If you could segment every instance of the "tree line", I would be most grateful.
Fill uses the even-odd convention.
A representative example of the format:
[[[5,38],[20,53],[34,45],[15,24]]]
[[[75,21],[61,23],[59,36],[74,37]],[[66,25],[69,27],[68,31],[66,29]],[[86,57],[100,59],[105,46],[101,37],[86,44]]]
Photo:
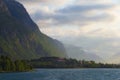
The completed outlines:
[[[111,64],[97,63],[94,61],[88,61],[82,60],[70,59],[55,57],[42,57],[38,59],[31,60],[30,63],[34,68],[120,68],[120,65],[118,64]]]
[[[34,68],[120,68],[120,64],[111,64],[97,63],[94,61],[88,61],[82,60],[70,59],[72,58],[68,59],[66,58],[52,57],[42,57],[38,59],[28,60],[30,61],[26,60],[13,60],[9,58],[11,57],[4,56],[0,56],[0,72],[23,72],[32,70]]]
[[[33,68],[29,65],[31,64],[26,63],[28,62],[24,60],[18,60],[14,61],[11,59],[9,58],[11,57],[5,56],[0,56],[0,72],[19,72],[28,71],[32,69]]]

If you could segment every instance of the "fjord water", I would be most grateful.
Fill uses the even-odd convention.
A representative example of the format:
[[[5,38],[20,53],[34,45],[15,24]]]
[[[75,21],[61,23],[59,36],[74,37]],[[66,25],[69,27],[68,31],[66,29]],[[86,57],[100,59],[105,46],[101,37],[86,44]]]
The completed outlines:
[[[38,69],[32,72],[28,72],[16,73],[0,73],[0,80],[120,80],[120,69]]]

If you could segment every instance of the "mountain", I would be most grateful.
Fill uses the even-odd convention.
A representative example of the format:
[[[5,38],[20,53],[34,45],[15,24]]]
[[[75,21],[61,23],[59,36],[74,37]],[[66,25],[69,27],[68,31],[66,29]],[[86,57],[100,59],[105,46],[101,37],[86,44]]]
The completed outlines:
[[[38,27],[32,20],[23,6],[23,5],[18,2],[14,0],[0,0],[0,55],[7,55],[14,59],[33,59],[41,57],[47,57],[51,56],[60,57],[66,57],[66,55],[64,47],[62,43],[47,36],[40,31]]]
[[[97,62],[102,62],[104,60],[95,54],[87,51],[86,51],[80,47],[67,44],[66,43],[65,47],[68,57],[73,58],[75,58],[79,60],[93,60]]]

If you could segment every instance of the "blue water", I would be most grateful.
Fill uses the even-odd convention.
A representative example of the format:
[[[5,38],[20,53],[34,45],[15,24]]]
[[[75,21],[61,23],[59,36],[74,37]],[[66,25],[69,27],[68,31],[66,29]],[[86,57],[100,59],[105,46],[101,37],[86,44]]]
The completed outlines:
[[[0,73],[0,80],[120,80],[120,69],[38,69],[35,71],[31,72],[15,73]]]

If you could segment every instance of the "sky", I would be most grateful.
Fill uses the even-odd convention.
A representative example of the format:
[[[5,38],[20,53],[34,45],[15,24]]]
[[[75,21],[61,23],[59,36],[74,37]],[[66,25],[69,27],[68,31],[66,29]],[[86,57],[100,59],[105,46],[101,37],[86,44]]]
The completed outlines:
[[[79,46],[91,52],[95,53],[105,59],[120,53],[120,15],[119,17],[120,11],[120,0],[17,0],[20,2],[25,6],[31,17],[38,25],[41,31],[51,37],[57,39],[62,42],[66,44],[70,44],[75,46]]]

